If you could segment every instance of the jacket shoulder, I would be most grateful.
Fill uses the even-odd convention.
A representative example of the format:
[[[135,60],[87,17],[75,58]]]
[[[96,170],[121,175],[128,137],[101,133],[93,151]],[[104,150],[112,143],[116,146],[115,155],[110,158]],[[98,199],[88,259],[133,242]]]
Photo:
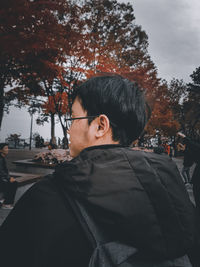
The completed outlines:
[[[88,262],[91,251],[87,240],[68,203],[64,204],[51,179],[46,178],[43,180],[35,184],[23,195],[2,225],[0,229],[0,240],[1,262],[5,262],[5,266],[13,266],[13,264],[23,267],[30,265],[30,260],[33,256],[32,254],[34,250],[34,261],[38,263],[37,266],[47,266],[51,267],[59,265],[64,267],[69,265],[78,266],[83,262],[85,267]],[[10,250],[10,246],[15,248],[12,253],[12,257],[9,257]],[[23,256],[20,255],[23,250]],[[76,257],[78,253],[80,257]]]

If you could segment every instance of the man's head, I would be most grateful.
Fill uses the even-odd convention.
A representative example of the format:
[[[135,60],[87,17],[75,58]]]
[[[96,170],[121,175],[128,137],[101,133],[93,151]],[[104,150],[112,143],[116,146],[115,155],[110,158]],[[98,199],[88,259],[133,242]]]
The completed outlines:
[[[69,132],[70,136],[70,152],[73,157],[78,155],[83,149],[90,146],[108,144],[120,144],[124,146],[128,146],[139,137],[144,128],[146,121],[145,103],[142,92],[138,87],[137,84],[125,79],[118,75],[114,75],[110,76],[106,76],[94,77],[81,84],[77,89],[74,94],[72,109],[72,118],[81,117],[88,117],[90,118],[74,120]]]
[[[8,153],[9,148],[8,150],[8,144],[6,143],[0,143],[0,151],[1,155],[6,156]]]

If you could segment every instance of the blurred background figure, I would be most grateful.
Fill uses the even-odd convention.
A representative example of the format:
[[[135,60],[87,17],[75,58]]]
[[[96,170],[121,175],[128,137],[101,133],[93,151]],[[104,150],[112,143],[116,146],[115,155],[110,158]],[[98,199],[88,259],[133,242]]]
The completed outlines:
[[[194,162],[191,151],[189,149],[187,145],[184,145],[184,151],[183,149],[184,156],[182,172],[181,172],[184,179],[184,183],[187,184],[187,183],[191,183],[190,171],[190,167],[192,166]]]
[[[193,185],[193,192],[197,210],[200,216],[200,143],[187,137],[186,136],[186,135],[180,132],[178,132],[178,136],[180,136],[183,140],[184,145],[186,145],[190,152],[191,157],[196,164],[194,171],[192,175],[191,181]]]
[[[1,208],[6,209],[11,209],[13,208],[14,200],[17,188],[17,184],[16,180],[12,177],[10,177],[6,162],[5,157],[7,156],[9,149],[8,150],[8,145],[5,143],[0,143],[0,192],[4,193],[3,194],[4,199],[1,201],[2,205]]]

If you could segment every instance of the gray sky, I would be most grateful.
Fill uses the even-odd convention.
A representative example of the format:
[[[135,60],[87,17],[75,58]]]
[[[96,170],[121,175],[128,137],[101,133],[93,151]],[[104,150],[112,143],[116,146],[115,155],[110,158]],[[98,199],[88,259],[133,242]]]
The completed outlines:
[[[200,64],[200,0],[138,0],[124,1],[122,2],[130,2],[133,6],[137,24],[141,25],[149,37],[149,52],[155,65],[157,66],[159,77],[170,81],[173,77],[184,80],[186,82],[191,81],[189,76]],[[20,133],[22,138],[28,138],[30,134],[30,117],[28,113],[25,109],[20,110],[12,109],[9,115],[5,115],[3,120],[2,129],[0,133],[0,141],[3,141],[11,133]],[[34,122],[33,127],[33,132],[39,132],[45,139],[50,137],[50,123],[43,127],[37,126]],[[62,131],[58,124],[56,126],[56,136],[62,137]]]
[[[164,78],[169,81],[174,77],[180,79],[182,79],[186,82],[191,81],[189,76],[200,64],[200,14],[200,0],[132,0],[130,1],[123,1],[132,3],[135,11],[136,23],[141,25],[149,37],[149,52],[154,62],[158,69],[159,78]]]

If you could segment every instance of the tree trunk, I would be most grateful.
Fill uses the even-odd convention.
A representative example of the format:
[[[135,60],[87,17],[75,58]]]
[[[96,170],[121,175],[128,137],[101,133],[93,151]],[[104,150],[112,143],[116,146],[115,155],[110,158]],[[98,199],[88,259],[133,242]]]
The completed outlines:
[[[67,136],[67,129],[63,123],[62,119],[62,115],[61,117],[59,113],[58,115],[59,119],[63,132],[63,137],[64,135],[62,144],[64,149],[65,149],[69,147],[69,144]]]
[[[63,144],[63,148],[65,149],[69,147],[68,139],[67,136],[67,132],[65,127],[62,127],[63,131],[64,139],[62,140],[64,140]]]
[[[53,113],[51,113],[51,142],[54,143],[55,143],[55,114]]]
[[[0,82],[0,130],[1,128],[2,122],[4,110],[4,93],[5,81],[2,79]]]

